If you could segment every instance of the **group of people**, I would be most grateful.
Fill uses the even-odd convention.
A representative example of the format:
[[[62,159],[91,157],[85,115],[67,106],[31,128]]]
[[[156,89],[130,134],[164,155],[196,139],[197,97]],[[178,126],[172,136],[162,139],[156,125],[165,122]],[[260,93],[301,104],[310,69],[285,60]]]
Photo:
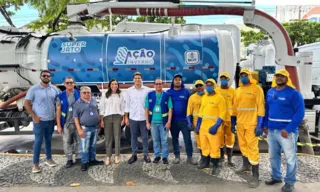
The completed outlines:
[[[220,86],[211,78],[204,81],[198,79],[195,83],[195,93],[191,95],[188,89],[184,87],[182,74],[175,75],[168,91],[163,90],[163,81],[158,77],[154,82],[154,91],[142,84],[142,73],[136,72],[133,76],[134,85],[126,90],[125,94],[120,90],[118,82],[114,79],[109,82],[107,92],[101,98],[99,105],[91,95],[91,88],[84,86],[79,91],[74,88],[75,82],[72,77],[65,77],[64,84],[66,90],[60,93],[58,89],[50,84],[50,71],[42,71],[40,76],[41,82],[29,89],[25,101],[25,107],[33,119],[35,136],[33,166],[32,172],[36,173],[41,171],[39,164],[39,157],[43,136],[45,140],[46,164],[50,166],[56,165],[51,156],[51,140],[56,119],[58,133],[63,135],[64,148],[67,159],[66,168],[72,167],[74,163],[80,163],[82,171],[86,171],[89,166],[105,164],[107,166],[111,164],[112,150],[112,143],[115,142],[115,155],[113,163],[120,164],[120,142],[121,126],[125,125],[130,128],[132,155],[127,164],[132,164],[137,161],[138,137],[140,132],[142,139],[144,163],[152,163],[148,153],[148,133],[150,129],[153,140],[154,157],[153,163],[169,164],[168,133],[171,132],[173,149],[175,158],[172,163],[176,164],[180,163],[179,135],[181,130],[183,136],[187,157],[187,164],[198,165],[199,169],[208,168],[212,162],[212,175],[218,175],[226,152],[229,166],[235,166],[232,158],[232,154],[236,133],[244,164],[235,173],[252,172],[252,177],[249,181],[249,187],[259,187],[259,158],[258,137],[264,133],[268,135],[269,152],[272,172],[271,179],[265,182],[268,186],[282,182],[281,165],[281,152],[285,154],[287,166],[285,181],[282,191],[289,192],[293,190],[297,172],[296,142],[298,138],[298,127],[304,117],[304,102],[301,95],[292,84],[288,72],[282,68],[274,76],[272,87],[267,93],[266,100],[262,89],[253,78],[249,69],[245,68],[240,71],[240,86],[236,90],[230,87],[230,77],[228,73],[224,72],[219,75]],[[96,159],[95,147],[97,139],[97,131],[100,127],[105,129],[107,157],[104,162]],[[201,154],[201,158],[199,163],[192,159],[193,149],[190,131],[194,131],[195,140]],[[73,151],[75,151],[75,162],[73,160]]]

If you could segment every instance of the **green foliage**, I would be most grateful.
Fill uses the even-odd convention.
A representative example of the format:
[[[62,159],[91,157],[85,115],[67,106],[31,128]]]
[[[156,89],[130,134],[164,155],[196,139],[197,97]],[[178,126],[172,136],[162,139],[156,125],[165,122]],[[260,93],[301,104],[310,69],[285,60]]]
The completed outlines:
[[[133,21],[138,22],[143,22],[147,21],[151,23],[171,23],[171,18],[169,17],[160,17],[148,16],[146,21],[146,16],[140,16],[133,20]],[[178,24],[185,24],[186,22],[184,18],[182,17],[175,17],[175,23]]]
[[[306,20],[298,20],[296,21],[288,22],[282,24],[288,33],[289,36],[292,42],[293,47],[316,42],[320,40],[320,23],[318,22],[314,22]],[[259,31],[255,31],[251,30],[249,31],[245,31],[241,30],[241,39],[245,46],[247,46],[251,43],[256,43],[267,38],[267,37],[266,33]]]
[[[8,9],[8,8],[13,6],[15,8],[15,12],[16,10],[17,12],[24,3],[24,0],[0,0],[0,12],[6,20],[10,26],[15,27],[15,26],[12,21],[10,17],[14,15],[14,12],[6,10]]]

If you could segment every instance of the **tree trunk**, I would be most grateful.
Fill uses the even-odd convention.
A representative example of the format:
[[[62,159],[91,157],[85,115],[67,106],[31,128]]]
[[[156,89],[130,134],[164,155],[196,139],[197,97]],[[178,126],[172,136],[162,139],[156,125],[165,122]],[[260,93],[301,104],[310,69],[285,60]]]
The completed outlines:
[[[306,120],[303,120],[299,126],[299,139],[301,143],[309,143],[311,144],[312,142],[309,134],[308,129],[309,128],[307,124],[306,125]],[[312,146],[304,145],[306,146],[302,146],[302,152],[308,154],[314,155],[314,151]]]
[[[0,6],[0,11],[3,16],[11,27],[15,27],[15,26],[12,21],[9,15],[8,16],[8,12],[7,12],[5,7],[4,6]]]

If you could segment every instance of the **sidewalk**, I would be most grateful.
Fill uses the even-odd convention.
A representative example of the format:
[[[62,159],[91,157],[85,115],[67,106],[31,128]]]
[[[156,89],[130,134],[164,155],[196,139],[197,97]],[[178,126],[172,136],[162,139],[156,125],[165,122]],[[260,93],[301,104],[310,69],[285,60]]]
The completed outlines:
[[[214,191],[225,192],[252,192],[256,191],[263,192],[281,192],[282,185],[272,186],[267,186],[262,182],[259,187],[254,189],[250,189],[244,184],[222,184],[200,185],[191,184],[189,185],[155,185],[133,186],[117,186],[85,187],[87,186],[81,187],[82,186],[71,188],[73,187],[66,187],[44,188],[31,188],[27,187],[19,188],[1,188],[0,192],[44,192],[42,191],[49,192],[71,192],[75,191],[80,192],[89,192],[87,191],[96,192],[145,192],[143,191],[150,192],[210,192]],[[320,187],[320,183],[304,184],[299,183],[295,185],[295,192],[318,192]]]

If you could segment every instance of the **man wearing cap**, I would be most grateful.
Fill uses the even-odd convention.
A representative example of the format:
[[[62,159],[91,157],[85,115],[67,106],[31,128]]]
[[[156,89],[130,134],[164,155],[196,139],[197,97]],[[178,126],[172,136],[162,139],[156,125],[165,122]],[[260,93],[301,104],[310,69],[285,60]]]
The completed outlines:
[[[264,131],[268,136],[269,153],[272,172],[271,179],[265,182],[268,185],[273,185],[277,183],[282,183],[281,162],[281,152],[284,152],[286,160],[286,175],[284,179],[285,184],[282,188],[282,192],[289,192],[293,191],[296,180],[297,166],[297,159],[296,152],[297,150],[298,128],[304,117],[305,111],[304,101],[302,95],[296,90],[291,81],[288,72],[284,69],[280,69],[275,75],[272,84],[272,88],[268,91],[266,101],[266,114],[264,123],[265,127]]]
[[[228,83],[230,79],[229,75],[227,72],[223,72],[222,74],[221,72],[220,78],[221,86],[217,88],[217,92],[221,94],[224,98],[226,102],[228,110],[226,114],[226,118],[222,126],[223,128],[223,134],[221,138],[220,152],[221,154],[220,161],[223,162],[224,158],[224,146],[226,146],[228,159],[228,165],[234,167],[232,166],[236,166],[232,160],[232,156],[233,148],[235,140],[235,135],[232,133],[231,128],[231,117],[232,113],[233,101],[235,90],[234,88],[230,87],[229,87]]]
[[[252,165],[252,171],[253,177],[248,181],[249,187],[255,188],[259,186],[259,158],[258,137],[262,135],[263,129],[263,118],[265,114],[264,101],[264,94],[262,89],[252,77],[249,68],[243,68],[240,72],[240,80],[239,85],[240,87],[236,89],[234,97],[233,108],[233,116],[231,117],[232,125],[232,131],[235,132],[235,124],[237,127],[237,134],[239,146],[243,157],[243,166],[235,172],[240,173],[250,170],[248,166]]]
[[[204,82],[201,80],[197,80],[195,83],[196,93],[195,93],[192,95],[190,97],[188,101],[187,115],[188,129],[189,127],[190,131],[194,131],[194,129],[196,125],[198,119],[198,115],[200,108],[201,104],[201,100],[204,94]],[[206,157],[202,155],[200,139],[199,138],[199,133],[195,132],[194,133],[194,135],[198,149],[200,150],[201,158],[199,165],[200,170],[201,169],[210,167],[209,166],[209,164],[205,165],[204,162],[204,158],[211,158],[209,157],[210,156]]]
[[[216,83],[214,79],[208,79],[206,82],[206,94],[202,98],[202,100],[198,118],[195,130],[200,133],[200,139],[202,152],[203,156],[208,157],[204,159],[204,164],[209,165],[210,157],[213,161],[212,175],[218,175],[219,173],[220,146],[221,139],[223,131],[222,126],[223,122],[225,119],[227,111],[227,107],[225,99],[221,95],[216,93],[215,89],[216,87]]]
[[[186,117],[188,100],[190,96],[190,93],[188,89],[186,89],[182,81],[182,75],[178,74],[174,76],[170,89],[166,92],[172,97],[173,107],[172,124],[170,129],[172,137],[172,141],[174,152],[175,158],[173,162],[174,164],[178,164],[180,161],[179,137],[180,130],[182,132],[184,140],[187,156],[187,162],[190,164],[196,165],[197,163],[193,161],[192,157],[193,149],[190,130],[188,129]]]

